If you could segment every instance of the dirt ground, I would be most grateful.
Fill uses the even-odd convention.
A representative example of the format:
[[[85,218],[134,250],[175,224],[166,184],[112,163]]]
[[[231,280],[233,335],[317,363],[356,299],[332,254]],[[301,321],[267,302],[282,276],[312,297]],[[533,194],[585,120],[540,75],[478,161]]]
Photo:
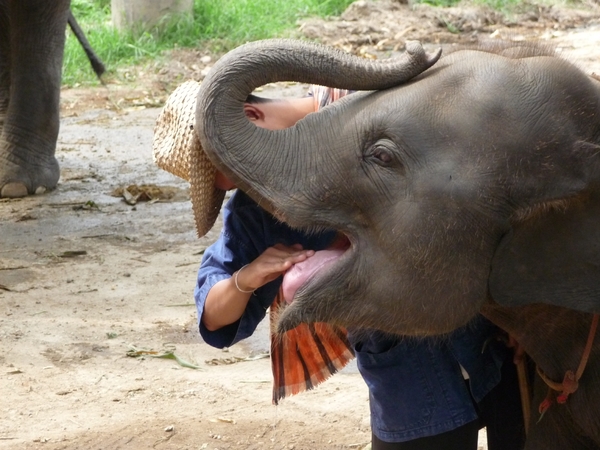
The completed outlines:
[[[152,162],[151,145],[154,122],[164,99],[177,84],[190,77],[200,80],[217,56],[198,50],[174,51],[163,62],[123,71],[105,87],[63,89],[62,118],[57,154],[63,171],[57,191],[16,201],[0,199],[0,449],[124,449],[367,449],[370,438],[367,389],[353,364],[314,390],[271,405],[271,379],[266,325],[250,340],[224,351],[210,348],[198,337],[192,292],[202,251],[217,237],[219,223],[206,238],[196,238],[186,183],[158,169]],[[509,17],[470,7],[442,10],[387,1],[372,2],[358,1],[340,19],[304,21],[298,28],[302,34],[368,57],[385,57],[401,49],[405,39],[420,39],[426,46],[447,46],[496,37],[552,42],[569,58],[590,73],[600,71],[600,9],[592,3],[573,10],[528,5],[519,16]],[[300,95],[304,87],[292,84],[278,84],[264,88],[265,95]],[[122,189],[135,196],[136,187],[156,185],[142,190],[155,200],[126,203]],[[481,448],[486,448],[482,431]]]

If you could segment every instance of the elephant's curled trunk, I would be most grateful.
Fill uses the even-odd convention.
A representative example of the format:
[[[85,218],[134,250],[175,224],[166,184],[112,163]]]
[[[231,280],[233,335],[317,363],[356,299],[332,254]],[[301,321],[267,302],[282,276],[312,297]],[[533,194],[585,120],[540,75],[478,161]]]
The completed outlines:
[[[277,81],[293,81],[356,90],[381,90],[404,83],[433,65],[440,57],[441,49],[429,56],[419,43],[414,41],[407,43],[406,51],[401,57],[382,61],[375,61],[348,54],[335,48],[298,40],[275,39],[248,43],[237,48],[225,55],[217,62],[201,85],[196,108],[196,129],[204,149],[217,168],[226,174],[240,187],[256,198],[272,198],[274,192],[285,192],[288,187],[264,182],[274,173],[284,173],[284,167],[278,167],[276,161],[289,161],[284,152],[294,151],[294,159],[301,166],[298,138],[289,130],[270,131],[256,127],[246,119],[242,106],[248,95],[258,87]]]

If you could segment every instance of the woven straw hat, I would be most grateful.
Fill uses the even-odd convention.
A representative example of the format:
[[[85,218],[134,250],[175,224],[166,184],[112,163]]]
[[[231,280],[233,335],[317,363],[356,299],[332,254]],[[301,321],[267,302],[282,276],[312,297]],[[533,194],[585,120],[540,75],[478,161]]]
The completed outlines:
[[[212,228],[218,216],[225,195],[225,191],[215,188],[214,184],[217,171],[203,150],[198,137],[194,131],[195,121],[196,100],[200,85],[197,81],[190,80],[177,87],[167,99],[162,111],[158,116],[154,131],[153,146],[153,157],[156,164],[162,169],[190,182],[190,192],[194,217],[198,236],[202,237]]]

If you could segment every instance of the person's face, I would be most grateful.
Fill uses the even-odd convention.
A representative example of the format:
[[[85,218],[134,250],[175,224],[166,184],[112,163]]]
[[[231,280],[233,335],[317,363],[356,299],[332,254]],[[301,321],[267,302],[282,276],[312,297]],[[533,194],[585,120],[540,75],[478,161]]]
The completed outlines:
[[[288,128],[294,125],[298,121],[314,110],[314,101],[312,97],[303,97],[305,98],[284,99],[271,102],[253,104],[245,103],[244,110],[246,117],[257,126],[271,130],[278,130]],[[215,187],[222,190],[230,190],[236,188],[235,184],[220,172],[216,172]]]
[[[306,116],[309,113],[314,111],[314,101],[312,97],[307,97],[303,98],[283,99],[270,102],[262,103],[244,103],[244,111],[247,118],[257,126],[271,130],[278,130],[288,128],[294,125],[299,120]]]

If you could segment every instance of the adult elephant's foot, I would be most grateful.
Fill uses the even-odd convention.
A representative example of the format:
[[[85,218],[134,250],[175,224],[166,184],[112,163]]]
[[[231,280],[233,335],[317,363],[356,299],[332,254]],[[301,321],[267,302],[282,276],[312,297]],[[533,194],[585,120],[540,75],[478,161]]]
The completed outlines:
[[[10,182],[5,184],[0,191],[0,198],[20,198],[29,195],[28,189],[24,183],[18,182]],[[38,186],[33,193],[37,195],[39,194],[43,194],[49,190],[46,186]]]
[[[0,157],[0,198],[17,198],[24,197],[28,195],[41,194],[46,192],[55,188],[58,182],[60,172],[58,163],[54,157],[45,160],[43,165],[37,162],[26,167],[22,167],[12,162],[7,162]]]

